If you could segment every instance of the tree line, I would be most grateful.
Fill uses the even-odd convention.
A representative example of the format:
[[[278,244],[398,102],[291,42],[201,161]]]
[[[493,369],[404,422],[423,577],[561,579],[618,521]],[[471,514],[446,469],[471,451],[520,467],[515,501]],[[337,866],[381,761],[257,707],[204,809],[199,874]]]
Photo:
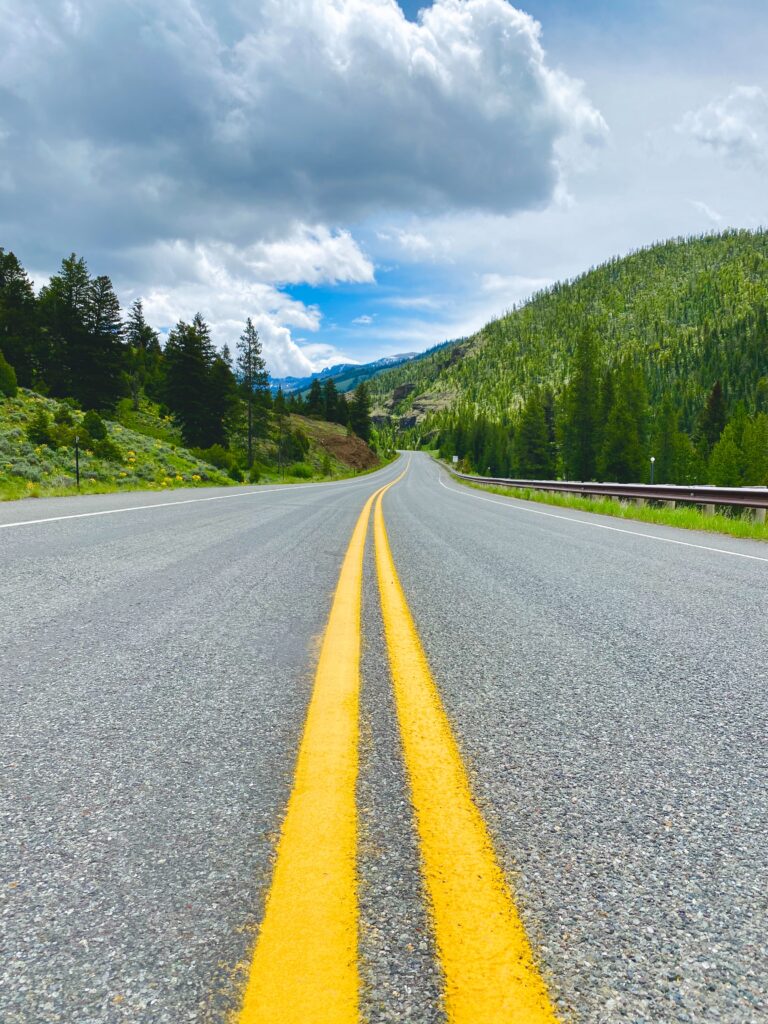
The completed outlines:
[[[557,394],[550,388],[533,389],[515,412],[497,422],[466,403],[434,417],[435,439],[443,458],[456,456],[480,474],[529,479],[560,479],[648,482],[652,474],[656,483],[711,483],[722,486],[760,485],[768,482],[768,380],[760,381],[752,414],[742,400],[728,410],[721,381],[717,380],[706,397],[689,432],[682,428],[680,411],[669,396],[655,409],[649,404],[647,383],[640,364],[628,357],[612,368],[603,364],[594,331],[586,329],[579,337],[567,385]]]
[[[314,381],[306,400],[298,396],[272,395],[259,334],[249,317],[233,354],[227,345],[218,351],[204,317],[198,312],[190,322],[180,321],[170,331],[164,346],[157,331],[147,323],[141,300],[136,300],[124,316],[109,276],[91,276],[85,260],[74,253],[63,259],[59,272],[36,294],[31,280],[15,254],[0,248],[0,395],[11,395],[19,385],[56,398],[67,398],[82,408],[111,413],[120,399],[129,397],[136,411],[143,397],[160,404],[179,426],[185,446],[199,449],[244,447],[247,467],[253,464],[255,442],[277,432],[280,447],[294,452],[305,447],[285,427],[285,418],[292,412],[340,423],[368,442],[371,438],[370,397],[366,384],[359,385],[350,401],[334,387],[333,381]]]

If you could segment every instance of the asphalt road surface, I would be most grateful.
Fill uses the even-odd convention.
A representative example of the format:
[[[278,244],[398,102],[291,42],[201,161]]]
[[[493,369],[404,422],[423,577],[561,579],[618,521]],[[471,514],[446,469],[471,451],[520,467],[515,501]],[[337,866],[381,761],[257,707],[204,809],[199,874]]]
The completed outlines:
[[[294,789],[294,771],[340,571],[366,499],[406,471],[382,499],[392,559],[482,819],[559,1021],[755,1024],[768,1021],[766,716],[768,671],[768,548],[755,542],[651,526],[505,499],[455,484],[425,455],[406,456],[376,474],[333,484],[113,495],[0,504],[0,1019],[3,1023],[222,1022],[239,1012],[273,875],[280,829]],[[369,1022],[463,1020],[445,994],[451,971],[431,921],[439,915],[412,809],[411,763],[402,753],[389,663],[394,643],[382,620],[372,533],[369,529],[363,572],[357,857],[359,1014]]]

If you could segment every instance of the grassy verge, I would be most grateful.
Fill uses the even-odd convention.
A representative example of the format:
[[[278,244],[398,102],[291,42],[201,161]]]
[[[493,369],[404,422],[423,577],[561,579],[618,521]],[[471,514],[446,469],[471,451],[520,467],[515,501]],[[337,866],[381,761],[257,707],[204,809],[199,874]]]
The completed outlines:
[[[768,524],[755,522],[750,511],[739,512],[732,515],[718,513],[708,517],[695,506],[687,506],[670,509],[651,505],[639,506],[611,498],[583,498],[577,495],[567,495],[523,489],[477,484],[459,479],[458,482],[471,488],[542,504],[579,510],[628,520],[729,535],[740,538],[768,541]]]

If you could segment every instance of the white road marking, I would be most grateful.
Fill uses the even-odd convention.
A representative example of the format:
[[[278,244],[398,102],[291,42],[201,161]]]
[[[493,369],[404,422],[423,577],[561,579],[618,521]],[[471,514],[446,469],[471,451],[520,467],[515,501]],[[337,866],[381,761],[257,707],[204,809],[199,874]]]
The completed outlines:
[[[0,524],[0,530],[5,529],[67,520],[110,515],[142,510],[146,510],[195,503],[223,500],[228,500],[260,494],[281,492],[288,493],[308,487],[316,487],[333,486],[341,483],[364,482],[364,478],[356,478],[352,477],[341,481],[328,481],[324,483],[297,484],[255,489],[251,491],[193,499],[184,499],[175,501],[159,502],[151,504],[83,513],[79,513]]]
[[[448,487],[441,476],[439,480],[441,486],[454,493],[499,505],[514,510],[576,523],[585,526],[639,537],[673,545],[684,546],[721,554],[768,563],[768,557],[749,554],[660,536],[650,533],[617,527],[552,512],[531,508],[523,504],[515,504],[522,499],[509,498],[504,500],[483,497],[465,488],[460,484],[455,487]],[[596,516],[600,513],[590,513]]]

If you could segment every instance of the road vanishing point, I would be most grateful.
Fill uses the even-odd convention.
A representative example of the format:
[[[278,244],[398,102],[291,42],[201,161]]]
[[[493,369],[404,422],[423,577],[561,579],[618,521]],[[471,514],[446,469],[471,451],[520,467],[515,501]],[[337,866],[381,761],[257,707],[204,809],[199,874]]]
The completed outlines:
[[[0,505],[0,765],[0,1020],[5,1024],[182,1024],[423,1024],[759,1023],[768,1021],[768,872],[766,754],[768,687],[768,547],[754,542],[617,520],[500,497],[460,485],[424,453],[408,453],[369,476],[331,483],[95,496]]]

